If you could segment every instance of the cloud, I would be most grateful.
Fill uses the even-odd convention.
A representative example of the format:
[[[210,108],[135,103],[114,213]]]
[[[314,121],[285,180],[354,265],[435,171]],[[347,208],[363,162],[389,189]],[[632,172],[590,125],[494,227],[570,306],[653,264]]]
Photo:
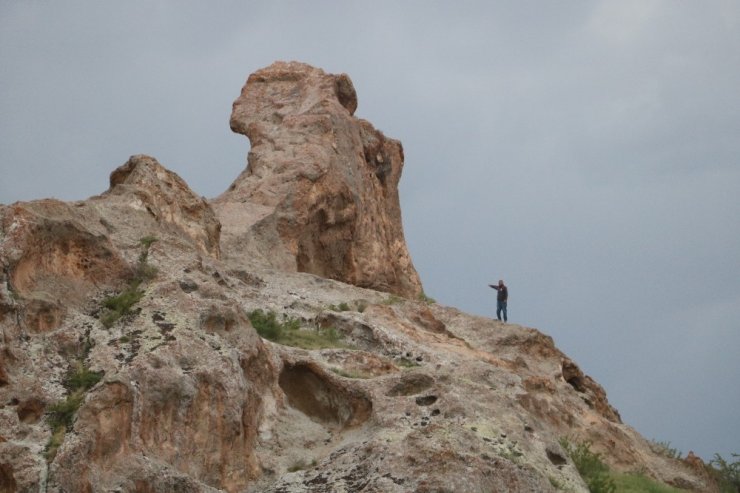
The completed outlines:
[[[740,141],[740,7],[733,1],[676,4],[657,1],[594,2],[590,4],[382,1],[371,4],[326,2],[225,2],[216,7],[196,1],[113,3],[0,2],[0,167],[0,203],[54,196],[70,201],[102,192],[110,172],[134,153],[149,153],[182,176],[198,193],[212,197],[222,192],[244,167],[249,142],[227,128],[232,103],[249,73],[278,59],[305,61],[352,77],[359,96],[358,114],[403,143],[406,157],[401,196],[407,240],[428,295],[474,313],[493,315],[495,308],[488,283],[503,277],[511,288],[510,320],[540,328],[603,385],[626,419],[646,435],[692,448],[707,458],[717,450],[728,456],[740,433],[730,410],[738,407],[731,385],[740,378],[737,349],[740,231],[737,227]],[[663,420],[668,405],[675,419]]]

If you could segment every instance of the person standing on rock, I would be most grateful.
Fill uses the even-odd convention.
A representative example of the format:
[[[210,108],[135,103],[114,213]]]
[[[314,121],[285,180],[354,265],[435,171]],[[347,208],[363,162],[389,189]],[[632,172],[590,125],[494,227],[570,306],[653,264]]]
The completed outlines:
[[[496,312],[498,320],[501,321],[501,314],[503,311],[503,318],[504,322],[507,322],[507,309],[508,293],[508,289],[503,280],[499,280],[498,285],[488,285],[492,288],[498,290],[497,299],[497,310]]]

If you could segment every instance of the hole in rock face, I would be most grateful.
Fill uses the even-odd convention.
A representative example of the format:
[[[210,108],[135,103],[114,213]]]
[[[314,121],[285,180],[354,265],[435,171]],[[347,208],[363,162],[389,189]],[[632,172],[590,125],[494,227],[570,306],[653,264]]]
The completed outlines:
[[[372,402],[362,393],[354,389],[341,386],[333,381],[314,365],[304,363],[285,366],[279,377],[279,385],[285,393],[290,405],[302,412],[314,420],[343,428],[357,426],[368,419],[372,410]]]
[[[438,398],[434,395],[430,395],[426,396],[416,397],[416,404],[420,406],[428,406],[436,402]]]
[[[547,457],[554,466],[560,466],[566,464],[567,462],[566,458],[558,452],[549,448],[545,450]]]

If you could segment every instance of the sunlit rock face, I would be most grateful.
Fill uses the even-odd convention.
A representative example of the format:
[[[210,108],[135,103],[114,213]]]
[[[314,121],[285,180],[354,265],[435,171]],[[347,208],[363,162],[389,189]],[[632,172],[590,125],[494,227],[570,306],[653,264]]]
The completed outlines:
[[[333,75],[305,64],[278,62],[252,74],[234,104],[231,119],[231,129],[247,136],[251,143],[247,168],[214,204],[224,225],[226,247],[235,256],[241,251],[264,258],[277,267],[311,273],[356,285],[390,292],[412,298],[421,294],[421,283],[411,261],[404,238],[398,196],[398,185],[403,166],[403,150],[400,142],[386,137],[368,122],[353,116],[358,98],[347,74]]]
[[[179,177],[149,156],[134,156],[112,172],[109,191],[73,204],[48,199],[0,207],[0,492],[275,492],[587,492],[586,487],[559,440],[589,441],[617,471],[638,471],[687,490],[716,491],[700,460],[692,455],[689,464],[654,452],[648,442],[622,421],[601,387],[538,330],[465,314],[456,309],[418,300],[420,286],[403,243],[396,187],[402,163],[401,146],[352,116],[357,103],[351,81],[302,64],[277,63],[252,75],[234,107],[232,126],[252,139],[249,167],[213,205],[197,195]],[[260,337],[251,321],[257,308],[272,314],[289,338],[276,343]],[[321,348],[297,348],[286,343],[329,333]]]

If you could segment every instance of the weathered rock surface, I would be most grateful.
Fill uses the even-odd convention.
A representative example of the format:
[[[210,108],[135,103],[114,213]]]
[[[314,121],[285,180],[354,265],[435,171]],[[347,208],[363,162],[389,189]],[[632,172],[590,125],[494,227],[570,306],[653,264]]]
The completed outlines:
[[[403,150],[400,142],[386,137],[368,122],[353,117],[358,98],[348,75],[332,75],[305,64],[278,62],[251,75],[234,105],[231,120],[231,129],[247,136],[251,143],[247,168],[223,195],[212,202],[224,226],[224,249],[232,256],[243,254],[264,259],[278,268],[310,273],[360,286],[386,291],[413,298],[421,294],[421,283],[409,256],[403,234],[397,187],[403,166]]]
[[[248,120],[237,101],[234,126],[246,120],[254,147],[249,168],[214,205],[225,224],[223,241],[219,242],[219,222],[208,204],[150,157],[135,156],[112,174],[110,191],[75,204],[49,200],[0,206],[0,491],[39,492],[316,492],[359,491],[373,492],[588,491],[558,439],[589,440],[618,471],[640,470],[660,480],[695,491],[713,491],[712,481],[695,467],[654,452],[647,441],[622,421],[602,389],[538,330],[467,315],[453,308],[390,296],[387,290],[412,295],[420,288],[411,263],[372,267],[373,254],[390,263],[389,245],[358,231],[369,224],[367,214],[389,217],[367,190],[360,192],[341,180],[369,180],[371,191],[382,189],[381,178],[369,176],[369,160],[358,158],[352,118],[357,101],[347,76],[330,76],[304,65],[278,64],[251,77],[243,97],[250,108],[266,97],[265,111],[275,112],[275,101],[284,101],[285,113],[273,125],[294,121],[289,132],[273,134],[268,120]],[[342,346],[308,351],[263,340],[251,325],[248,313],[259,308],[298,320],[302,332],[332,327],[341,337]],[[345,123],[329,129],[338,135],[337,157],[307,161],[305,149],[324,152],[324,134],[313,134],[312,125],[337,118]],[[106,296],[139,291],[140,299],[118,319],[104,325]],[[349,220],[318,229],[309,212],[319,206],[329,216],[350,207]],[[278,268],[270,249],[294,263],[305,252],[312,267]],[[81,391],[71,383],[82,367],[102,377]],[[75,401],[67,426],[52,426],[58,404]],[[292,176],[308,164],[326,168],[311,179]],[[392,163],[386,185],[400,172],[400,160],[383,158],[383,163]],[[401,226],[399,222],[373,226],[380,237]],[[342,189],[352,198],[346,205],[330,201]],[[319,146],[291,151],[316,137]],[[331,251],[334,233],[347,240]],[[398,208],[394,182],[389,206]],[[299,164],[284,160],[294,154]]]

